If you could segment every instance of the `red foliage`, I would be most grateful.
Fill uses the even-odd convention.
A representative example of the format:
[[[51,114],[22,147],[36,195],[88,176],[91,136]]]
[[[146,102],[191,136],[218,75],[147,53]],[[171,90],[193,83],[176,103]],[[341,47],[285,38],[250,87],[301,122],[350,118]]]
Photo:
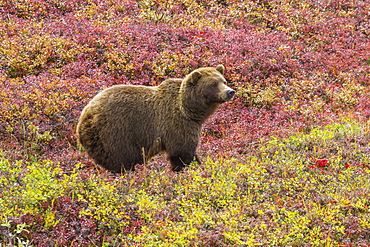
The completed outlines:
[[[330,165],[330,164],[328,159],[316,159],[313,164],[308,167],[313,168],[319,168],[323,169],[331,166]]]
[[[203,142],[211,142],[209,149],[216,149],[219,141],[230,142],[222,145],[238,153],[245,153],[249,146],[266,136],[279,134],[290,126],[304,130],[314,123],[325,122],[348,110],[369,116],[369,95],[360,88],[351,91],[342,86],[351,83],[355,87],[369,84],[368,74],[370,51],[366,6],[362,3],[312,1],[289,6],[272,1],[268,4],[252,3],[246,5],[253,14],[256,9],[263,12],[262,16],[252,20],[241,15],[232,16],[232,11],[241,11],[238,1],[230,1],[206,13],[207,18],[220,19],[228,28],[195,27],[191,25],[179,27],[181,18],[190,18],[179,14],[191,7],[185,5],[177,6],[169,13],[173,23],[160,19],[154,22],[139,17],[142,6],[135,1],[69,1],[65,2],[33,0],[29,5],[9,1],[1,7],[2,45],[0,60],[1,85],[3,89],[0,113],[4,116],[0,123],[0,135],[6,142],[6,146],[21,146],[22,151],[31,149],[31,141],[35,141],[35,134],[29,128],[29,123],[38,127],[41,134],[48,130],[55,138],[48,142],[38,139],[38,153],[48,155],[58,150],[77,146],[74,131],[77,118],[82,108],[93,95],[103,88],[118,83],[156,85],[167,77],[182,77],[194,68],[222,63],[227,67],[227,76],[231,84],[240,91],[240,98],[222,109],[207,123],[206,132],[210,137],[203,137]],[[297,95],[300,106],[312,105],[317,98],[325,103],[325,111],[315,113],[314,119],[309,115],[301,115],[298,111],[286,109],[292,104],[292,95]],[[316,86],[296,90],[294,83],[306,80],[316,81]],[[274,94],[270,98],[257,101],[263,92],[271,89]],[[336,94],[348,98],[343,109],[343,100],[331,97]],[[253,85],[253,91],[243,92],[249,85]],[[208,9],[213,4],[201,6]],[[98,19],[93,17],[101,12]]]

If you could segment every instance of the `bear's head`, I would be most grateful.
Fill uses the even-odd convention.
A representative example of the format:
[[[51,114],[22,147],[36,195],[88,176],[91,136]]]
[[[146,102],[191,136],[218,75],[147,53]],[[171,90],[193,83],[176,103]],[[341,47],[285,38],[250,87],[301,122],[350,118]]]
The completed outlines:
[[[225,68],[223,65],[219,65],[216,67],[210,67],[200,68],[193,71],[188,75],[185,78],[182,82],[180,90],[182,105],[189,112],[193,112],[202,115],[206,118],[214,112],[220,104],[225,102],[231,100],[235,94],[235,91],[226,85],[226,81],[224,75]]]

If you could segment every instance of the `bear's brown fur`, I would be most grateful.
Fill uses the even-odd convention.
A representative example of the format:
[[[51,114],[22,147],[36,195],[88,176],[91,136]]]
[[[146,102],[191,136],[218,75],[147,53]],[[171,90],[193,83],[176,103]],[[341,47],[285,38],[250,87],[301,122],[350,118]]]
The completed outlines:
[[[167,152],[174,171],[179,171],[193,161],[199,162],[196,151],[203,123],[218,107],[222,103],[231,99],[234,95],[235,91],[225,85],[226,81],[224,77],[224,65],[219,65],[215,67],[200,68],[192,72],[183,79],[169,79],[154,87],[126,85],[118,85],[108,88],[97,94],[83,110],[77,128],[77,132],[79,141],[90,156],[96,163],[109,170],[117,172],[134,169],[135,164],[144,163],[151,157],[162,151]]]

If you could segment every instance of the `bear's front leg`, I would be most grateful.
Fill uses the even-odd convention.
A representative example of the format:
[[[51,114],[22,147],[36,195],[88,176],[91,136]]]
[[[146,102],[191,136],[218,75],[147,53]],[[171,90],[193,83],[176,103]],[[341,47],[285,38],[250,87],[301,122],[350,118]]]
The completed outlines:
[[[170,159],[171,165],[172,170],[178,172],[183,170],[185,166],[187,166],[192,162],[196,162],[200,164],[200,161],[196,154],[192,155],[186,154],[181,154],[177,155],[170,155]]]

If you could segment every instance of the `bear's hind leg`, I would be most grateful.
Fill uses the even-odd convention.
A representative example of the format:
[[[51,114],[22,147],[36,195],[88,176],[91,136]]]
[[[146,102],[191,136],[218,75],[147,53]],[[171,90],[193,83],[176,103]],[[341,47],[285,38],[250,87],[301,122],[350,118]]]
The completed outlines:
[[[108,169],[117,173],[124,173],[128,171],[134,171],[135,169],[135,165],[138,164],[143,164],[143,159],[140,148],[125,145],[119,146],[117,145],[113,147],[110,147],[109,153],[106,154],[109,158],[106,163],[104,167]]]

